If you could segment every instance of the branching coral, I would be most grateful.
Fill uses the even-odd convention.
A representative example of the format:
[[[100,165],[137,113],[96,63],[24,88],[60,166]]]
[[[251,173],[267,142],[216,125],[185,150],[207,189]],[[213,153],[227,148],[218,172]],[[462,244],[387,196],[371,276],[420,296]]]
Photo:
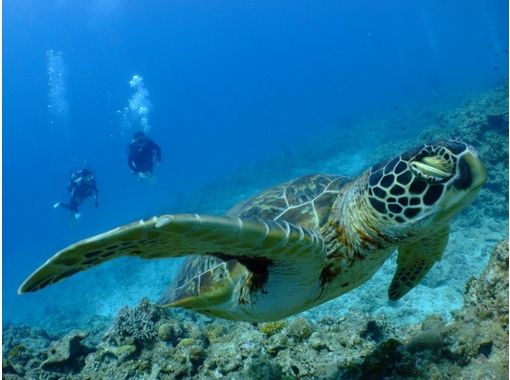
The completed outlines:
[[[128,306],[121,308],[111,327],[106,335],[114,340],[131,337],[135,343],[140,344],[151,341],[158,335],[155,327],[156,313],[151,308],[148,300],[143,299],[138,306],[131,308]]]

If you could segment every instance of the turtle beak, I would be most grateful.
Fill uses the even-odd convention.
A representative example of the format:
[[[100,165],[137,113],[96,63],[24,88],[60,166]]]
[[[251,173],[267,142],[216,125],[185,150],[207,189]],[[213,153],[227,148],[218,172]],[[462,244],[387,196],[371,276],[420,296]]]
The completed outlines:
[[[457,167],[457,172],[456,177],[447,191],[447,195],[445,196],[441,206],[444,211],[443,216],[451,216],[455,214],[473,200],[480,190],[482,186],[486,183],[488,178],[486,169],[474,148],[470,147],[458,158]]]
[[[468,167],[471,174],[471,180],[472,182],[470,187],[474,190],[478,190],[487,182],[488,178],[487,172],[485,167],[481,161],[475,149],[469,146],[467,153],[462,156],[460,160],[464,160],[464,165]]]

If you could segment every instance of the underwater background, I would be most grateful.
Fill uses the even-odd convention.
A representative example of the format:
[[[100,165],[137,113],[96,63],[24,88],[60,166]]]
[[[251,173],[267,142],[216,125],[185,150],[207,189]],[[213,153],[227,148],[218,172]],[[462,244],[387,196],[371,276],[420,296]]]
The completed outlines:
[[[107,378],[171,378],[176,377],[289,378],[355,378],[372,372],[358,372],[337,359],[335,373],[298,360],[286,362],[279,353],[309,344],[319,355],[331,329],[343,325],[360,334],[326,350],[331,353],[355,345],[366,351],[351,354],[362,361],[398,330],[411,335],[433,314],[447,326],[466,303],[466,282],[482,273],[497,245],[508,237],[508,3],[500,0],[451,2],[431,1],[352,2],[196,1],[3,1],[3,333],[4,373],[42,378],[52,372],[58,378],[97,371]],[[258,326],[220,321],[177,310],[158,316],[141,299],[157,300],[175,275],[182,260],[144,261],[126,258],[107,263],[36,293],[20,296],[15,293],[23,280],[55,252],[78,240],[144,217],[176,212],[224,213],[234,204],[266,188],[304,174],[321,173],[355,176],[368,167],[418,144],[438,138],[458,138],[476,146],[487,166],[490,180],[473,205],[455,219],[446,253],[419,286],[395,304],[388,304],[386,293],[394,268],[394,256],[364,286],[326,304],[301,314],[291,325]],[[151,183],[137,181],[127,167],[127,145],[136,130],[145,130],[163,149],[163,158]],[[98,179],[99,209],[88,199],[81,207],[82,218],[76,222],[66,211],[51,207],[56,201],[68,199],[66,188],[70,171],[89,166]],[[147,335],[132,342],[110,343],[112,333],[126,315],[137,312],[152,319]],[[251,336],[259,359],[271,367],[237,364],[235,342],[245,342]],[[64,342],[86,342],[66,360],[51,359],[50,346]],[[156,351],[170,363],[187,357],[182,369],[143,362]],[[476,346],[471,357],[481,363],[487,346]],[[293,341],[276,343],[279,331],[292,338],[292,329],[299,331]],[[197,339],[197,326],[206,326],[214,332]],[[232,346],[218,352],[216,346],[228,340]],[[422,352],[408,344],[406,353]],[[461,362],[453,353],[444,360]],[[381,331],[368,329],[373,320]],[[105,351],[115,358],[105,362]]]

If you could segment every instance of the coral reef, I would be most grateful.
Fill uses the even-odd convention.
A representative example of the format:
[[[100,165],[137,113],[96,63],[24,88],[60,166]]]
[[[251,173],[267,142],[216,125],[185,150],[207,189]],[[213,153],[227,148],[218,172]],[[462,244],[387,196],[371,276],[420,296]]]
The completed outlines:
[[[286,320],[281,320],[277,321],[264,323],[259,326],[259,331],[263,333],[268,336],[271,336],[280,331],[284,328],[286,324]]]
[[[216,378],[243,379],[441,379],[445,378],[494,379],[508,379],[508,241],[503,241],[493,251],[490,262],[479,278],[472,278],[466,287],[464,307],[448,322],[439,316],[431,315],[424,322],[408,326],[396,326],[384,319],[372,319],[367,315],[354,312],[343,317],[327,317],[314,322],[302,317],[257,325],[247,323],[216,320],[177,310],[161,309],[144,301],[128,312],[141,314],[131,320],[149,319],[153,322],[135,325],[143,329],[151,325],[150,333],[139,334],[134,325],[125,325],[127,309],[121,310],[109,331],[92,347],[82,343],[88,334],[74,332],[54,341],[48,346],[48,335],[35,330],[27,334],[42,341],[28,348],[23,345],[10,346],[3,364],[4,378],[83,379],[109,378],[116,379],[209,379]],[[7,339],[11,339],[17,328],[12,326],[7,331]],[[122,339],[111,339],[113,330],[122,335]]]
[[[82,379],[97,376],[128,379],[133,377],[162,378],[282,378],[356,379],[371,378],[442,378],[442,373],[452,378],[503,378],[507,372],[508,342],[508,242],[504,241],[497,246],[487,267],[479,278],[470,280],[466,288],[464,307],[456,313],[450,324],[435,315],[416,325],[396,328],[384,320],[370,320],[367,316],[354,313],[341,318],[325,318],[314,323],[302,317],[255,326],[247,323],[237,323],[198,317],[190,318],[188,313],[156,308],[144,300],[136,308],[122,309],[108,332],[96,347],[88,347],[82,343],[88,334],[75,332],[56,340],[48,347],[48,335],[40,332],[24,330],[24,335],[36,337],[42,342],[29,349],[22,344],[11,345],[3,364],[6,378],[18,378],[23,375],[44,378],[68,377],[79,372]],[[18,328],[12,327],[8,340],[13,335]],[[122,339],[112,339],[113,334]]]
[[[445,328],[445,343],[444,354],[448,360],[443,363],[448,373],[455,374],[457,378],[469,377],[474,379],[503,378],[501,374],[508,376],[508,282],[508,240],[499,244],[492,254],[489,264],[479,279],[473,279],[468,282],[465,298],[465,306],[458,312],[454,314],[454,322]]]
[[[81,342],[88,336],[88,332],[74,332],[51,344],[53,345],[48,349],[48,357],[41,363],[41,368],[48,371],[65,372],[78,372],[83,366],[84,357],[92,350]]]

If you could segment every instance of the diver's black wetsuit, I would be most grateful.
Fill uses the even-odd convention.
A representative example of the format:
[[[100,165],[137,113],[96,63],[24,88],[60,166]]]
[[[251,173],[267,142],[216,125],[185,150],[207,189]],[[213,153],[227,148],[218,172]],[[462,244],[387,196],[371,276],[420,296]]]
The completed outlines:
[[[133,172],[135,174],[142,174],[151,175],[156,162],[161,162],[161,148],[151,139],[145,136],[142,132],[138,132],[130,143],[129,145],[128,162],[129,167]]]
[[[96,181],[92,173],[89,169],[75,170],[71,175],[68,186],[68,190],[70,193],[70,198],[69,203],[58,202],[58,206],[69,210],[74,214],[78,214],[78,208],[85,199],[93,195],[95,198],[95,207],[98,207],[98,190],[96,185]]]

